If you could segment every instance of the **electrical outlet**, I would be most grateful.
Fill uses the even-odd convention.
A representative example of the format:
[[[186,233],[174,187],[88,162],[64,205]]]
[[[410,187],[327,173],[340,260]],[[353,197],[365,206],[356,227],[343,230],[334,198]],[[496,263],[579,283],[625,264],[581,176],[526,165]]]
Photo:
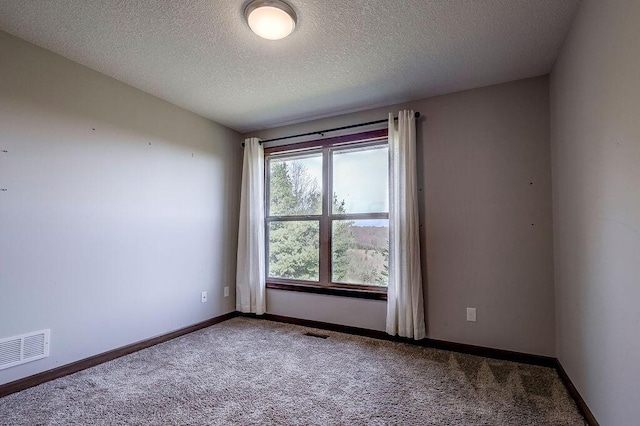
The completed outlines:
[[[201,302],[203,303],[207,302],[207,291],[203,291],[201,294]]]
[[[476,322],[476,308],[470,308],[468,307],[466,311],[467,315],[467,321],[474,322]]]
[[[225,287],[224,288],[224,297],[228,297],[229,295],[229,287],[227,286]]]

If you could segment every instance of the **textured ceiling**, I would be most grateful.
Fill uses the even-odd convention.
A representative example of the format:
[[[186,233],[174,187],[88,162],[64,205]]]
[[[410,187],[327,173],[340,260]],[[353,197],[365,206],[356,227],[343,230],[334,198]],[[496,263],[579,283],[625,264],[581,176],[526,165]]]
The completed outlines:
[[[252,33],[244,21],[242,12],[247,0],[56,0],[46,1],[0,0],[0,29],[31,42],[210,119],[242,132],[405,101],[544,74],[550,72],[580,0],[288,0],[298,15],[298,24],[292,36],[279,41],[263,40]]]

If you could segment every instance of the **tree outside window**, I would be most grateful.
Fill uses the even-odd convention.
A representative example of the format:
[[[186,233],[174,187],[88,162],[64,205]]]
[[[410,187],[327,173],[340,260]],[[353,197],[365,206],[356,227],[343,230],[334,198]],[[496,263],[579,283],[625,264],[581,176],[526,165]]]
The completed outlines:
[[[289,282],[320,286],[369,287],[385,288],[388,281],[388,149],[385,141],[339,147],[326,147],[309,150],[302,153],[283,153],[266,156],[267,179],[267,281]]]

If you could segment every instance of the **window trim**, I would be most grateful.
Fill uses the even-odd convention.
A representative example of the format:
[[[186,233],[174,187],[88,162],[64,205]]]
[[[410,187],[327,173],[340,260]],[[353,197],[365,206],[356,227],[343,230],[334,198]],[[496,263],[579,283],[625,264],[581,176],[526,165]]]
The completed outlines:
[[[331,183],[331,162],[329,158],[332,151],[352,148],[356,146],[360,147],[388,145],[388,129],[376,130],[292,144],[287,144],[264,148],[265,173],[264,210],[267,215],[269,211],[269,160],[274,157],[281,158],[292,156],[297,156],[306,152],[313,153],[321,153],[323,157],[322,210],[320,215],[274,216],[266,215],[265,220],[265,264],[266,288],[284,290],[378,300],[387,300],[387,286],[340,283],[331,282],[332,238],[331,226],[333,220],[347,220],[388,219],[389,213],[371,213],[339,214],[333,215],[331,211],[332,188]],[[318,221],[319,227],[319,278],[317,282],[284,278],[268,277],[269,253],[268,229],[271,222],[296,221]]]
[[[302,142],[285,144],[268,147],[264,147],[264,151],[265,157],[278,153],[285,152],[297,152],[309,149],[324,147],[331,147],[346,144],[360,144],[372,140],[386,139],[388,136],[388,128],[363,132],[333,137]]]

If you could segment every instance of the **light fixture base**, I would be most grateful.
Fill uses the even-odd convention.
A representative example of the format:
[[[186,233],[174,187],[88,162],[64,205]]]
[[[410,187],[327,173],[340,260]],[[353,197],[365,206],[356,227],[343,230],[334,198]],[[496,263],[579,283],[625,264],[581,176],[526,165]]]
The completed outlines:
[[[296,26],[297,22],[297,15],[291,6],[281,0],[253,0],[247,4],[244,10],[244,16],[247,23],[253,32],[262,37],[271,40],[277,40],[285,37],[292,33]]]

